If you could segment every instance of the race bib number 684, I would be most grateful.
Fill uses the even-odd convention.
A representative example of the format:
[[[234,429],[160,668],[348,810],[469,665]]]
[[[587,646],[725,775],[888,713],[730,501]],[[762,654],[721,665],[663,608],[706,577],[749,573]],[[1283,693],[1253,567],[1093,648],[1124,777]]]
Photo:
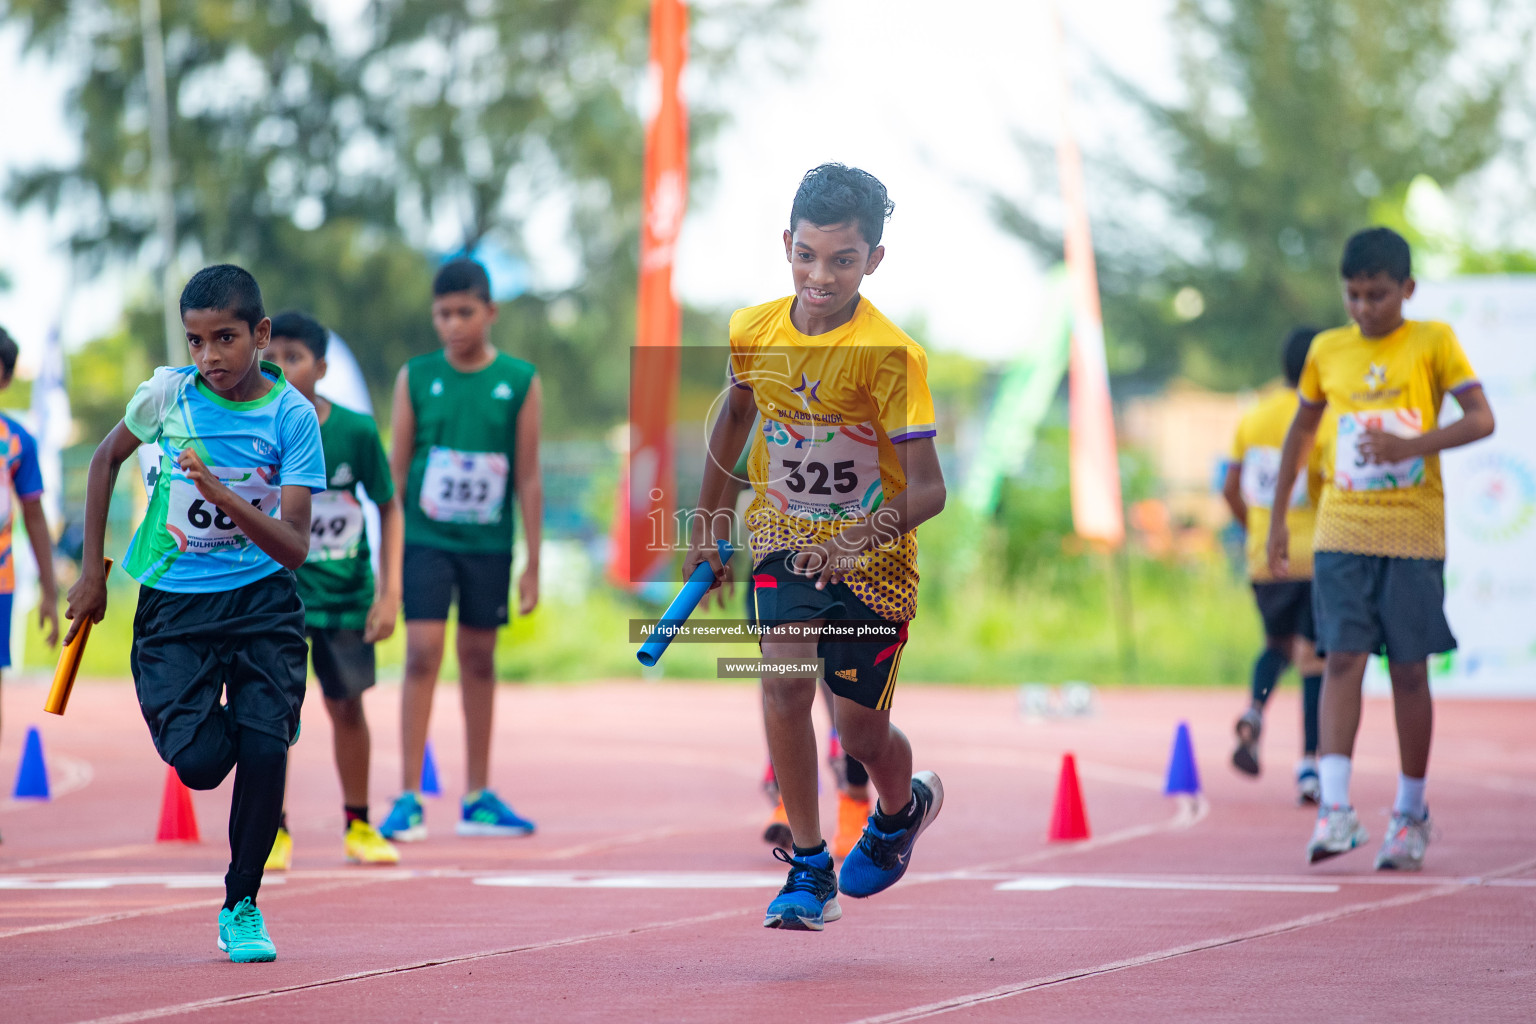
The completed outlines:
[[[171,478],[166,520],[167,530],[177,537],[178,546],[185,550],[204,552],[220,548],[242,546],[247,539],[223,509],[205,499],[189,479],[178,474]],[[280,513],[280,488],[271,482],[276,473],[263,467],[235,468],[209,466],[207,470],[233,491],[237,497],[270,517]]]

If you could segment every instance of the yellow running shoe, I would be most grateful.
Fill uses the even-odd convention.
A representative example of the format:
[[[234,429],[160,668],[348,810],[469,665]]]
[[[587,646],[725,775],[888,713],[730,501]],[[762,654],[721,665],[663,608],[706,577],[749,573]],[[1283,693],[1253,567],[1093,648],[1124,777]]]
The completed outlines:
[[[372,825],[360,819],[353,819],[345,836],[345,854],[350,862],[362,864],[396,864],[399,860],[398,850]]]
[[[277,832],[270,852],[263,869],[269,871],[286,871],[290,869],[292,857],[293,845],[291,834],[286,828],[280,827]]]
[[[844,860],[859,841],[871,811],[870,800],[859,800],[840,793],[838,811],[838,826],[832,846],[832,852],[835,859],[840,862]]]

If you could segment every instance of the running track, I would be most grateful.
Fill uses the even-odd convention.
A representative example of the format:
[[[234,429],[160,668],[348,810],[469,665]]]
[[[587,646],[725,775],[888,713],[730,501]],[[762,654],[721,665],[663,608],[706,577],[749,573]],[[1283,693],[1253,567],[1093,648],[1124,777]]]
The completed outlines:
[[[347,867],[340,858],[340,816],[326,721],[317,699],[308,708],[289,801],[297,848],[294,872],[264,888],[261,901],[280,953],[274,965],[230,965],[214,947],[228,787],[196,798],[203,844],[152,843],[163,777],[127,685],[81,684],[65,720],[40,714],[43,687],[7,679],[1,777],[8,793],[26,724],[42,724],[56,798],[45,804],[0,800],[0,1017],[11,1021],[422,1020],[824,1021],[1213,1020],[1530,1020],[1536,984],[1536,750],[1528,741],[1529,704],[1464,702],[1440,705],[1430,795],[1440,834],[1423,876],[1375,875],[1369,867],[1396,781],[1389,706],[1368,703],[1355,794],[1373,838],[1368,848],[1310,870],[1301,863],[1310,815],[1292,804],[1289,774],[1297,737],[1294,694],[1284,690],[1272,705],[1262,781],[1238,779],[1225,763],[1238,692],[1109,692],[1092,718],[1044,723],[1020,719],[1011,690],[904,687],[895,708],[921,756],[946,781],[947,803],[900,886],[869,901],[844,900],[845,918],[820,935],[764,931],[760,914],[783,875],[756,836],[767,809],[756,789],[763,758],[753,688],[734,684],[602,684],[503,690],[494,776],[517,808],[541,823],[538,836],[520,840],[458,840],[450,827],[461,774],[456,693],[442,689],[432,732],[448,797],[428,804],[429,842],[407,846],[401,870]],[[1077,752],[1094,840],[1069,846],[1043,841],[1061,752]],[[1159,789],[1175,723],[1189,719],[1209,800],[1193,805],[1163,798]],[[375,732],[374,813],[395,791],[396,690],[369,696]]]

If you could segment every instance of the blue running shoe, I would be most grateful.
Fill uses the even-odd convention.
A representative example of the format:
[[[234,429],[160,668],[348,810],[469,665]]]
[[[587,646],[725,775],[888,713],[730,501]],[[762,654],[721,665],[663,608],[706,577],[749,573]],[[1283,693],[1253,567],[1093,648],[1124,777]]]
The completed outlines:
[[[424,840],[427,836],[427,829],[424,822],[422,805],[414,792],[404,792],[396,799],[388,815],[379,828],[379,832],[385,839],[397,842],[410,842]]]
[[[262,914],[249,897],[242,899],[233,909],[221,909],[219,915],[218,948],[227,953],[231,961],[237,963],[268,962],[276,960],[275,947],[265,927]]]
[[[786,883],[768,907],[763,927],[790,930],[822,931],[826,923],[838,920],[842,916],[837,897],[837,883],[831,856],[825,849],[808,857],[792,856],[776,846],[772,855],[790,866]]]
[[[462,836],[523,836],[532,834],[536,828],[534,823],[518,815],[488,788],[471,797],[466,795],[461,805],[461,817],[457,825],[457,833]]]
[[[893,885],[906,873],[914,843],[938,815],[943,804],[943,787],[937,775],[928,770],[914,775],[912,782],[913,800],[917,803],[918,819],[915,825],[890,833],[881,832],[875,825],[875,815],[871,815],[860,840],[843,862],[839,879],[839,888],[842,893],[857,898],[867,897],[883,891]]]

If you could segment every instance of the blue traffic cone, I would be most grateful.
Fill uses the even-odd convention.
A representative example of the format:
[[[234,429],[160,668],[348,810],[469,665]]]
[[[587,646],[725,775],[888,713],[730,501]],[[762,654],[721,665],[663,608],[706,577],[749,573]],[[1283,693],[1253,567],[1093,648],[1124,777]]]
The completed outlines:
[[[1201,790],[1188,724],[1182,720],[1177,727],[1170,759],[1164,791],[1166,796],[1179,795],[1198,795]]]
[[[49,800],[50,796],[48,780],[39,731],[34,725],[28,731],[12,798]]]
[[[420,792],[425,796],[441,796],[441,789],[434,758],[432,745],[429,739],[425,745],[421,779]]]

